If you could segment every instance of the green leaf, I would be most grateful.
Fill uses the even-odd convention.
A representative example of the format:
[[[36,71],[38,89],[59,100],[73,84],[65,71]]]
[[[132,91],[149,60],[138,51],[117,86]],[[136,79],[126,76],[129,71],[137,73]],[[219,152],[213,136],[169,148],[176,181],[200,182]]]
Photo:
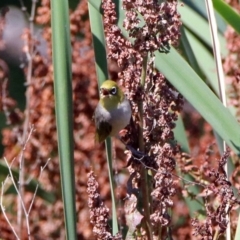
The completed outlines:
[[[55,102],[57,126],[59,156],[60,160],[60,169],[62,192],[63,198],[66,234],[66,239],[70,240],[77,239],[76,222],[75,190],[74,160],[73,157],[73,126],[72,93],[72,87],[71,56],[70,31],[68,0],[51,0],[51,15],[52,37],[54,76],[54,86]]]
[[[98,82],[99,86],[107,79],[108,79],[108,72],[106,51],[104,29],[103,27],[102,16],[100,12],[101,8],[101,1],[93,1],[89,0],[88,5],[90,22],[92,35],[93,39],[93,43],[95,58],[95,63]]]
[[[216,71],[216,65],[214,61],[213,55],[211,54],[203,43],[190,32],[186,29],[186,35],[189,42],[192,50],[193,50],[193,54],[196,58],[198,64],[201,70],[201,73],[205,74],[206,80],[209,83],[213,89],[215,93],[219,94],[218,85],[218,81]],[[191,60],[190,62],[189,62],[191,66],[194,66]]]
[[[183,0],[184,4],[187,4],[195,13],[200,15],[204,17],[207,21],[208,17],[206,6],[206,1],[197,1],[187,0]],[[219,30],[223,35],[226,30],[226,23],[222,17],[216,12],[215,12],[217,24]]]
[[[205,44],[211,49],[212,49],[212,42],[210,34],[209,25],[205,18],[204,18],[198,14],[196,12],[186,5],[182,6],[184,7],[179,7],[178,10],[179,11],[181,15],[181,19],[185,27],[191,31],[197,38]],[[226,47],[226,41],[224,37],[220,32],[218,35],[218,37],[221,47],[221,51],[224,56],[227,52]]]
[[[221,0],[214,0],[212,1],[215,9],[226,21],[229,24],[233,27],[238,34],[240,34],[240,16],[230,5],[225,2]]]
[[[240,127],[237,121],[231,114],[228,109],[225,108],[220,101],[209,88],[195,72],[175,49],[172,47],[170,53],[166,54],[161,54],[158,52],[156,52],[156,66],[173,85],[199,112],[211,125],[226,142],[235,152],[237,154],[239,154],[240,132]]]
[[[199,64],[197,60],[197,56],[194,53],[194,47],[192,47],[190,43],[186,33],[189,31],[184,28],[186,27],[181,27],[181,35],[180,44],[180,48],[184,56],[188,62],[197,73],[197,74],[203,78],[204,76],[199,66]]]
[[[89,0],[88,3],[90,22],[93,39],[93,44],[95,56],[95,64],[97,75],[98,83],[99,88],[101,85],[108,77],[107,58],[106,53],[105,38],[102,18],[101,11],[101,0]],[[110,136],[105,141],[107,161],[111,195],[112,203],[112,228],[113,228],[112,232],[114,236],[119,231],[118,227],[117,214],[115,197],[114,192],[114,188],[115,188],[112,165],[112,146]]]
[[[183,152],[190,153],[190,149],[188,141],[186,134],[186,133],[182,118],[181,119],[181,114],[180,116],[179,114],[178,119],[176,122],[176,126],[173,131],[174,131],[174,136],[177,141],[180,145]]]

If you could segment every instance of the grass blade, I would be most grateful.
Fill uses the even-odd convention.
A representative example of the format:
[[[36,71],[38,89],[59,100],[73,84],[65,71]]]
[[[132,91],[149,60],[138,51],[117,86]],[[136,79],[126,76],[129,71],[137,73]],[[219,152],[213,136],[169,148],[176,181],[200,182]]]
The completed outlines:
[[[95,55],[95,63],[98,81],[98,86],[100,86],[108,77],[107,58],[106,54],[105,39],[104,31],[101,12],[101,1],[90,1],[88,3],[90,22],[91,26],[91,30],[93,38],[93,44]],[[119,232],[118,227],[117,218],[116,205],[114,191],[114,180],[112,166],[112,148],[111,139],[108,137],[105,142],[109,177],[111,194],[112,204],[112,234],[114,235]]]
[[[215,9],[226,21],[227,23],[233,27],[238,34],[240,34],[240,23],[239,25],[240,19],[240,15],[229,5],[223,1],[221,0],[214,0],[212,1]]]
[[[63,198],[65,219],[66,233],[67,239],[77,239],[76,230],[76,218],[75,195],[74,165],[73,152],[73,121],[71,75],[71,52],[69,22],[69,9],[67,0],[51,0],[51,8],[52,40],[53,54],[54,76],[54,84],[55,100],[57,124],[59,154],[60,160],[60,168]]]
[[[208,23],[205,18],[204,18],[198,14],[185,4],[184,7],[179,7],[178,9],[181,15],[182,23],[183,21],[184,26],[192,32],[200,40],[210,48],[212,48],[211,36],[210,35]],[[226,46],[225,41],[223,34],[218,33],[218,37],[220,42],[221,50],[222,54],[226,55]]]
[[[176,88],[200,113],[212,126],[218,133],[237,154],[239,154],[240,131],[240,127],[238,123],[234,117],[230,114],[229,110],[224,107],[220,101],[207,86],[188,64],[174,48],[172,48],[169,54],[161,54],[156,51],[156,66],[164,75]]]

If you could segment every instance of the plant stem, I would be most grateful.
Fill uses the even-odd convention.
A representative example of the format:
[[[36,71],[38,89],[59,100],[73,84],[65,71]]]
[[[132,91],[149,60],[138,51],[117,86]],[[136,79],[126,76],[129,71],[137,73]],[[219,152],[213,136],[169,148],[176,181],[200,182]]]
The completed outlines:
[[[72,57],[71,55],[72,51],[70,37],[69,5],[67,0],[51,0],[51,16],[52,38],[52,48],[54,83],[55,108],[56,110],[56,121],[58,140],[58,144],[60,167],[60,173],[63,201],[66,237],[63,239],[72,240],[77,239],[77,228],[76,224],[77,222],[76,205],[75,183],[74,158],[73,154],[74,150],[73,135],[73,113],[72,80]]]
[[[217,26],[215,17],[214,13],[213,2],[209,0],[205,0],[206,2],[206,7],[209,20],[210,29],[212,40],[214,56],[215,60],[218,79],[219,91],[220,95],[220,99],[224,107],[227,107],[226,95],[224,74],[223,69],[221,56],[220,49],[220,45],[219,40],[217,34]],[[226,219],[228,223],[226,231],[226,239],[229,240],[231,239],[230,214],[229,216],[228,211],[229,204],[228,203],[225,210],[226,212]],[[225,163],[224,169],[227,175],[227,178],[229,178],[229,172],[228,170],[229,160]],[[227,142],[223,141],[223,149],[225,153],[227,149],[226,143]]]
[[[95,64],[99,88],[103,82],[107,79],[109,79],[108,76],[107,58],[106,54],[105,45],[106,45],[105,40],[103,24],[102,20],[102,16],[99,10],[101,7],[101,1],[88,0],[88,4],[89,14],[91,29],[93,40],[93,44],[95,56]],[[111,139],[109,138],[105,141],[108,170],[110,184],[110,188],[112,201],[112,234],[115,235],[119,230],[117,220],[116,201],[114,193],[115,186],[114,185],[114,178],[112,168],[112,150]]]
[[[143,131],[143,100],[142,100],[138,102],[139,114],[139,150],[143,152],[144,152],[144,148]],[[142,89],[144,89],[146,76],[147,72],[147,55],[143,57],[143,63],[141,76],[141,80],[140,85]]]
[[[152,232],[150,222],[150,210],[149,201],[150,203],[149,196],[148,179],[147,170],[143,167],[142,166],[141,173],[141,185],[142,197],[144,213],[146,228],[147,235],[149,240],[153,239],[152,234]],[[144,153],[144,148],[143,129],[143,99],[141,99],[138,104],[139,114],[139,150]],[[142,89],[144,89],[146,76],[147,72],[147,62],[148,58],[147,53],[143,58],[143,63],[141,76],[141,80],[140,84]]]
[[[36,1],[32,0],[31,13],[30,17],[29,18],[29,28],[31,36],[30,42],[25,43],[28,47],[28,52],[25,54],[27,55],[28,65],[26,77],[27,82],[26,83],[27,88],[26,93],[26,103],[25,118],[23,128],[23,132],[21,140],[21,145],[22,149],[19,158],[19,186],[18,207],[18,215],[17,219],[18,225],[18,233],[21,239],[22,238],[23,220],[23,216],[22,201],[24,201],[25,186],[25,163],[24,154],[25,146],[27,141],[28,133],[30,122],[30,108],[29,104],[30,104],[31,93],[29,87],[31,83],[32,79],[32,75],[33,63],[32,61],[33,57],[34,43],[33,45],[34,29],[34,22],[33,22],[35,15],[36,5]]]

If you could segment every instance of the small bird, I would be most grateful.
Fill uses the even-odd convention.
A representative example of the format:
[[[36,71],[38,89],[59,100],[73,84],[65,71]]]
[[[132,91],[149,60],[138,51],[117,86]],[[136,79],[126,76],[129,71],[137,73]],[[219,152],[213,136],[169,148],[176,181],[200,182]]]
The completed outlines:
[[[107,80],[103,82],[100,88],[100,99],[98,104],[95,110],[94,116],[95,120],[96,130],[95,140],[100,143],[104,141],[108,136],[115,136],[124,128],[129,124],[131,117],[132,112],[129,100],[126,97],[123,92],[119,87],[116,82],[111,80]]]

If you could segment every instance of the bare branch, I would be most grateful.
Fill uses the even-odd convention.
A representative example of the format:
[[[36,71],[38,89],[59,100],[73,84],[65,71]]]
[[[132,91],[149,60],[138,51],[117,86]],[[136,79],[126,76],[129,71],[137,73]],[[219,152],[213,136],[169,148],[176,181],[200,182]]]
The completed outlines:
[[[0,205],[2,212],[4,216],[12,231],[16,237],[17,240],[21,240],[20,239],[17,234],[8,217],[6,213],[5,208],[3,205],[3,199],[4,191],[4,187],[8,178],[8,176],[3,183],[2,181],[2,186],[0,200]]]

